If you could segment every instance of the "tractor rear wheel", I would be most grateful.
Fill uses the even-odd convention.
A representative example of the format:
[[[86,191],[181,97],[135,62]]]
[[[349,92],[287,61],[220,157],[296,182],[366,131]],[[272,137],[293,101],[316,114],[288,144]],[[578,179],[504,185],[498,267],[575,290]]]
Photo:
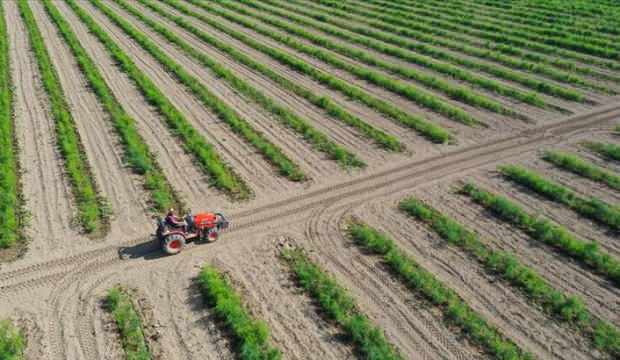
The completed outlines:
[[[182,235],[178,234],[170,234],[164,238],[162,245],[164,252],[171,255],[179,253],[185,245],[185,239]]]

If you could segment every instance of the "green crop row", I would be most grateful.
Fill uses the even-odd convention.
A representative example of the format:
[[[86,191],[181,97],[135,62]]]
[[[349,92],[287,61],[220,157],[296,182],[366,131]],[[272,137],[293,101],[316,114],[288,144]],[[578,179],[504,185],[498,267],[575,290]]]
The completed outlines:
[[[443,312],[445,321],[450,328],[458,328],[471,342],[481,346],[484,350],[495,358],[504,360],[533,359],[532,355],[523,351],[515,344],[504,336],[466,303],[452,290],[439,280],[431,273],[421,267],[415,260],[400,249],[392,239],[365,224],[354,223],[349,225],[348,232],[355,244],[373,254],[380,255],[392,272],[397,275],[399,280],[412,290],[418,293]]]
[[[172,134],[180,139],[186,152],[194,156],[201,169],[211,177],[212,185],[230,195],[240,198],[247,198],[250,192],[244,182],[229,168],[223,162],[212,145],[207,142],[191,125],[183,115],[157,87],[135,64],[131,59],[114,41],[103,28],[99,26],[87,12],[80,8],[75,0],[65,0],[72,9],[89,30],[104,46],[109,54],[114,60],[119,69],[128,75],[149,104],[153,106],[163,117]]]
[[[203,105],[214,113],[236,133],[254,147],[265,159],[278,169],[279,173],[292,181],[301,181],[305,179],[305,175],[294,162],[283,153],[281,149],[265,138],[263,134],[254,129],[250,123],[239,115],[236,111],[220,99],[203,84],[200,79],[192,75],[163,51],[158,45],[145,34],[133,26],[121,16],[115,13],[100,0],[90,0],[90,2],[103,12],[111,21],[122,29],[128,36],[134,40],[180,82],[184,85],[201,101]]]
[[[117,325],[120,334],[121,340],[127,359],[136,360],[149,360],[152,358],[144,336],[142,321],[133,304],[129,294],[125,290],[120,287],[114,287],[107,292],[106,299],[106,306],[112,315]]]
[[[385,149],[392,151],[400,151],[404,148],[395,137],[384,132],[365,122],[358,117],[350,113],[326,96],[320,96],[290,80],[285,77],[280,75],[269,67],[254,59],[224,42],[197,28],[184,18],[168,12],[150,0],[139,0],[142,4],[163,17],[173,22],[185,30],[191,33],[204,42],[227,54],[235,60],[267,77],[272,80],[284,89],[288,90],[305,99],[314,105],[325,110],[329,116],[350,126],[356,129],[364,136],[372,140]]]
[[[496,65],[456,56],[435,46],[441,46],[451,50],[482,59],[487,59],[514,68],[536,73],[546,76],[558,81],[587,87],[606,92],[610,90],[588,82],[576,76],[550,68],[537,55],[535,64],[504,55],[496,50],[503,51],[504,47],[487,47],[492,43],[478,44],[473,42],[468,38],[455,34],[451,34],[441,29],[418,22],[404,20],[354,8],[329,0],[317,0],[323,7],[304,3],[304,7],[322,10],[315,15],[316,19],[362,35],[372,38],[415,52],[471,69],[484,72],[503,79],[518,83],[539,92],[573,101],[584,101],[583,95],[573,90],[554,85]],[[329,11],[333,17],[320,13]],[[298,0],[294,0],[290,3],[300,3]],[[412,41],[407,38],[412,38],[417,41]]]
[[[620,286],[620,261],[607,253],[599,249],[596,243],[582,240],[577,238],[564,227],[554,224],[549,220],[531,215],[524,211],[520,206],[506,198],[481,189],[474,184],[468,183],[462,188],[461,192],[467,195],[474,201],[489,210],[499,218],[517,227],[534,239],[542,242],[556,249],[567,256],[580,261],[594,270],[618,286]]]
[[[559,16],[566,17],[580,17],[591,18],[592,21],[601,20],[601,15],[610,15],[618,12],[616,2],[612,8],[606,7],[600,8],[600,1],[581,1],[574,0],[569,3],[561,1],[529,1],[525,3],[506,3],[505,1],[489,0],[485,0],[484,3],[503,8],[511,8],[515,6],[521,7],[535,13],[545,14],[550,17],[555,17]],[[619,20],[614,19],[616,23]]]
[[[215,314],[224,324],[228,332],[234,339],[235,349],[240,359],[255,360],[280,359],[281,355],[279,350],[269,344],[269,329],[264,322],[253,319],[249,312],[245,309],[239,296],[224,277],[213,266],[205,265],[198,276],[198,282],[203,296],[206,302],[213,310]]]
[[[620,66],[617,62],[613,60],[614,52],[603,51],[599,54],[602,58],[591,57],[590,54],[586,54],[570,49],[562,48],[559,46],[536,42],[510,35],[483,30],[474,29],[464,25],[458,25],[458,22],[454,23],[434,17],[430,18],[415,11],[396,9],[398,5],[390,3],[385,3],[390,9],[383,7],[374,9],[383,13],[389,14],[393,16],[415,21],[419,21],[431,26],[436,26],[454,33],[470,35],[485,41],[492,41],[520,47],[545,54],[567,57],[578,61],[582,61],[588,64],[595,64],[617,70]],[[374,0],[362,3],[364,7],[369,6],[377,1]]]
[[[327,38],[305,30],[307,28],[315,28],[347,40],[364,44],[379,44],[360,37],[351,36],[332,27],[327,27],[321,22],[311,21],[293,14],[297,9],[284,5],[280,5],[285,10],[281,10],[250,0],[243,0],[239,2],[259,10],[260,14],[246,12],[251,16],[257,18],[290,34],[301,37],[315,44],[350,58],[387,71],[418,82],[425,86],[442,92],[454,99],[470,105],[486,109],[490,111],[515,117],[520,117],[517,113],[501,104],[463,86],[456,86],[451,84],[443,79],[421,73],[408,67],[381,60],[368,52],[338,43]],[[456,74],[461,74],[462,72],[450,66],[446,66],[439,63],[427,61],[422,57],[412,55],[416,60],[424,66],[438,67],[444,69],[443,73]],[[545,107],[543,103],[533,94],[524,94],[515,90],[511,93],[516,93],[526,100],[539,100],[534,102],[538,106]],[[298,27],[272,17],[265,16],[266,13],[271,13],[304,26]],[[485,85],[491,81],[476,77]],[[496,83],[492,82],[496,88],[503,88]],[[265,3],[274,4],[270,0]],[[380,50],[385,46],[379,45]],[[474,78],[470,75],[469,79]]]
[[[14,104],[9,61],[9,42],[3,4],[0,2],[0,248],[7,248],[16,244],[20,239],[20,213],[21,203],[19,193],[19,173],[17,160],[13,116]]]
[[[430,140],[439,143],[445,143],[451,139],[450,134],[443,128],[420,117],[411,115],[400,110],[397,106],[379,99],[358,88],[330,74],[321,71],[301,60],[284,52],[266,45],[240,32],[223,25],[211,17],[190,10],[176,0],[162,0],[167,4],[187,15],[194,17],[224,33],[269,56],[292,69],[310,77],[316,81],[334,90],[341,92],[349,98],[356,100],[373,109],[391,118],[400,124],[414,129]],[[224,16],[233,16],[213,8],[207,3],[194,0],[188,0],[194,5],[209,12]]]
[[[620,161],[620,146],[611,143],[587,142],[586,141],[585,147],[606,158],[611,160]]]
[[[608,62],[616,60],[620,57],[620,53],[616,50],[568,40],[551,37],[539,37],[523,32],[506,30],[496,26],[484,25],[477,22],[466,19],[435,12],[426,11],[417,7],[404,7],[395,3],[390,3],[378,0],[369,0],[367,4],[378,4],[382,5],[381,10],[385,11],[387,7],[393,9],[392,11],[401,12],[401,16],[405,16],[409,18],[417,17],[425,20],[426,23],[436,26],[441,26],[452,31],[459,32],[487,40],[510,44],[522,47],[526,47],[536,51],[551,53],[555,53],[559,50],[564,50],[568,53],[581,58],[582,54],[604,58]]]
[[[102,236],[109,214],[103,200],[98,194],[94,177],[90,170],[76,126],[69,107],[67,103],[57,74],[37,24],[33,16],[27,0],[18,1],[19,11],[26,27],[32,49],[37,63],[44,89],[48,96],[52,115],[55,122],[57,144],[64,161],[64,166],[69,179],[72,191],[78,210],[78,220],[84,231],[88,233],[97,233]]]
[[[226,81],[230,86],[258,104],[273,115],[278,121],[296,132],[319,151],[323,152],[330,158],[337,161],[343,167],[361,167],[365,166],[364,162],[351,152],[334,142],[327,136],[315,128],[305,120],[287,108],[282,106],[256,88],[236,75],[230,70],[179,37],[168,28],[151,19],[142,12],[123,0],[115,0],[120,6],[147,26],[167,39],[170,43],[174,44],[186,54],[196,60],[214,73],[218,78]]]
[[[328,25],[324,13],[311,11],[273,1],[265,1],[288,11],[269,10],[283,17],[308,27],[312,27],[326,33],[347,41],[358,44],[391,56],[397,57],[411,63],[419,65],[452,78],[468,82],[492,92],[519,100],[534,106],[544,107],[545,103],[534,93],[527,93],[510,87],[493,80],[485,78],[463,70],[461,68],[433,60],[426,56],[384,43],[365,36],[357,35],[349,31],[343,31],[337,27]],[[409,75],[412,71],[406,67],[377,60],[376,58],[370,56],[369,63],[376,63],[387,70],[408,78],[415,78]],[[357,59],[361,59],[361,53],[356,51],[351,53]],[[314,22],[306,18],[294,15],[293,12],[315,19]],[[293,5],[294,1],[288,3]]]
[[[548,313],[560,320],[574,326],[578,330],[590,337],[594,345],[601,350],[613,355],[620,354],[620,334],[613,324],[595,319],[580,297],[565,294],[555,289],[541,276],[535,270],[520,263],[514,254],[507,252],[493,250],[482,242],[476,233],[468,230],[462,225],[421,201],[414,198],[409,198],[400,202],[399,208],[406,213],[428,224],[433,230],[450,244],[458,247],[477,261],[492,275],[499,276],[512,286],[520,290],[533,302],[539,305]]]
[[[282,251],[282,256],[294,274],[300,286],[316,301],[326,317],[338,324],[344,331],[347,337],[355,347],[360,359],[392,360],[403,359],[385,338],[381,329],[373,325],[366,315],[361,312],[352,297],[348,294],[347,290],[337,283],[337,281],[309,259],[300,249]]]
[[[144,177],[144,185],[151,195],[151,199],[154,209],[161,212],[170,207],[183,208],[170,184],[164,176],[148,146],[138,133],[134,120],[125,111],[119,103],[93,61],[82,46],[67,22],[50,0],[43,0],[45,9],[72,52],[81,70],[88,82],[89,86],[97,96],[104,109],[109,115],[113,126],[121,140],[124,150],[125,159],[134,172]]]
[[[477,29],[484,31],[516,37],[535,42],[564,48],[592,55],[610,58],[614,58],[614,54],[618,55],[618,45],[605,41],[598,40],[585,37],[577,37],[572,33],[566,33],[559,36],[555,33],[541,32],[538,28],[518,26],[518,24],[502,22],[492,17],[483,18],[476,14],[467,13],[467,17],[462,13],[450,6],[437,6],[429,7],[428,5],[417,3],[414,8],[416,13],[423,16],[430,16],[440,19],[457,23],[464,26]],[[412,10],[412,6],[404,7],[399,6],[402,10],[408,12]]]
[[[562,204],[581,215],[591,219],[609,227],[615,230],[620,230],[620,210],[594,197],[587,199],[582,198],[576,194],[570,189],[545,178],[533,172],[518,166],[508,165],[510,166],[502,166],[499,170],[505,178],[521,185],[548,199]]]
[[[544,154],[543,159],[553,164],[558,167],[569,171],[594,181],[603,183],[615,190],[620,190],[620,177],[611,172],[606,170],[603,168],[593,164],[589,161],[575,155],[554,151],[549,151]]]
[[[0,359],[5,360],[23,360],[26,342],[22,332],[7,320],[2,320],[0,323]]]
[[[297,51],[315,58],[351,74],[358,78],[369,82],[408,99],[421,106],[443,115],[453,120],[469,125],[481,124],[478,120],[462,109],[448,103],[438,97],[415,86],[384,75],[367,67],[363,67],[353,63],[342,60],[328,52],[314,46],[306,44],[286,35],[245,19],[237,14],[259,18],[262,22],[277,23],[280,28],[287,29],[293,28],[284,23],[269,19],[259,14],[255,14],[231,2],[220,0],[215,1],[234,12],[230,13],[218,8],[218,13],[226,13],[228,19],[251,29],[280,43],[284,44]],[[303,29],[299,31],[306,33]]]

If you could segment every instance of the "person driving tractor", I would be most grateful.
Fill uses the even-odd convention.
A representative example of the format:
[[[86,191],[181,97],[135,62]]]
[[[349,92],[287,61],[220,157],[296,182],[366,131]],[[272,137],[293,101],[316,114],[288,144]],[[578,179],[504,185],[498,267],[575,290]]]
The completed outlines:
[[[185,228],[187,227],[187,223],[183,220],[179,218],[175,215],[175,210],[171,208],[168,212],[166,217],[165,218],[165,223],[172,228]]]

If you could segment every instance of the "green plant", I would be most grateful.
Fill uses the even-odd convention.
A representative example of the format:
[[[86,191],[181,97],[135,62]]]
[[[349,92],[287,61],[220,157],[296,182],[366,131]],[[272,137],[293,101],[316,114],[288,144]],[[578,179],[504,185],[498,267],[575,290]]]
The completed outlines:
[[[614,160],[620,162],[620,146],[610,143],[587,142],[583,145],[590,150],[608,159]]]
[[[215,313],[223,322],[227,329],[234,338],[237,353],[240,359],[254,360],[267,359],[281,359],[280,351],[269,344],[269,330],[267,326],[264,322],[253,319],[243,305],[239,296],[230,285],[228,281],[212,266],[205,265],[202,269],[198,277],[198,282],[202,293],[208,305],[213,309]]]
[[[3,319],[0,323],[0,359],[5,360],[20,360],[24,359],[24,353],[26,342],[21,331],[8,321]]]
[[[281,255],[294,274],[299,284],[317,303],[326,316],[340,326],[345,332],[348,338],[355,346],[360,358],[365,359],[385,360],[392,359],[403,359],[385,338],[381,329],[373,325],[366,315],[360,312],[353,298],[348,293],[337,281],[309,259],[301,249],[284,250]]]
[[[100,10],[115,24],[121,28],[126,34],[134,40],[155,59],[172,75],[192,92],[201,103],[215,114],[234,132],[255,148],[268,162],[278,169],[280,175],[284,176],[293,181],[301,181],[305,179],[305,175],[294,162],[285,155],[282,150],[271,142],[261,133],[254,129],[250,123],[239,115],[236,111],[219,98],[204,85],[198,77],[192,75],[163,51],[157,44],[121,16],[112,11],[109,7],[99,0],[89,0],[92,4]]]
[[[133,304],[130,295],[122,288],[117,286],[109,290],[106,297],[106,304],[107,308],[111,313],[119,330],[124,351],[128,360],[150,360],[152,357],[147,346],[143,330],[142,321]]]
[[[373,254],[380,256],[394,274],[408,287],[425,298],[440,310],[444,315],[443,319],[449,327],[457,329],[472,342],[480,346],[489,354],[495,358],[504,360],[525,359],[533,359],[532,355],[525,352],[510,340],[501,334],[465,302],[452,290],[440,281],[431,273],[424,269],[412,258],[399,248],[393,240],[386,235],[363,223],[354,222],[349,225],[347,231],[356,245]]]
[[[549,151],[544,154],[543,159],[551,163],[560,168],[574,173],[597,182],[603,183],[615,190],[620,190],[620,177],[609,171],[608,171],[601,167],[597,166],[586,160],[578,156],[566,153],[555,151]]]
[[[142,12],[123,0],[115,0],[120,6],[155,31],[174,44],[185,53],[209,69],[219,78],[227,82],[230,86],[261,106],[276,118],[281,123],[296,132],[317,149],[336,161],[343,167],[361,167],[366,166],[359,158],[348,150],[337,144],[326,135],[315,128],[303,118],[287,108],[279,104],[274,100],[236,75],[229,69],[212,59],[205,53],[198,50],[193,46],[180,38],[168,28],[151,19]]]
[[[18,5],[20,14],[26,27],[31,47],[34,53],[43,86],[50,103],[51,114],[55,122],[56,141],[64,161],[64,166],[70,182],[71,187],[78,210],[78,219],[85,232],[103,234],[104,226],[107,222],[109,215],[103,199],[98,195],[95,180],[90,170],[86,156],[69,107],[67,103],[58,77],[37,24],[32,13],[27,0],[19,0]]]
[[[615,230],[620,230],[620,210],[594,197],[587,199],[581,198],[571,190],[564,186],[551,181],[535,173],[524,168],[512,165],[500,167],[500,171],[504,177],[521,185],[553,201],[563,204],[579,214],[586,217],[594,220]]]
[[[609,280],[616,286],[620,286],[620,261],[603,250],[600,250],[596,243],[578,239],[564,227],[557,225],[546,219],[536,217],[527,213],[519,206],[505,197],[499,196],[479,188],[471,183],[466,183],[460,192],[468,196],[475,202],[483,206],[501,219],[517,227],[534,239],[542,242],[556,249],[567,256],[580,261]]]
[[[349,98],[357,100],[369,107],[387,116],[400,124],[414,129],[424,136],[435,142],[442,143],[449,141],[451,137],[449,133],[441,127],[429,122],[422,118],[408,114],[392,104],[379,99],[358,88],[327,73],[321,71],[299,59],[279,50],[266,45],[240,32],[223,25],[212,17],[201,14],[191,10],[184,6],[176,0],[161,0],[186,15],[191,16],[203,22],[257,50],[264,53],[294,70],[309,76],[320,83],[343,94]],[[192,4],[210,12],[223,16],[230,13],[220,13],[207,3],[190,0]]]
[[[617,328],[612,324],[596,318],[589,310],[581,298],[563,293],[553,287],[539,274],[532,268],[522,264],[514,254],[507,252],[494,250],[481,241],[477,234],[468,230],[462,225],[419,200],[414,198],[409,198],[400,202],[399,207],[403,212],[424,222],[450,244],[459,248],[482,265],[487,272],[494,276],[498,276],[510,285],[521,291],[525,295],[534,303],[541,306],[544,311],[552,315],[557,319],[567,323],[590,338],[595,346],[613,356],[618,353],[618,346],[620,346],[620,334]]]
[[[118,102],[108,85],[93,61],[82,46],[67,22],[50,0],[43,0],[45,9],[72,52],[81,70],[88,82],[89,86],[93,91],[109,116],[113,126],[121,140],[124,150],[125,159],[133,171],[142,176],[145,188],[151,193],[151,202],[155,210],[160,212],[172,207],[183,208],[180,201],[159,167],[153,155],[137,130],[134,119],[129,116]]]
[[[66,2],[94,36],[102,43],[110,56],[115,60],[116,66],[130,78],[149,104],[153,106],[162,116],[172,135],[180,139],[186,152],[192,155],[205,173],[210,176],[211,184],[217,188],[236,198],[243,199],[250,197],[250,191],[245,183],[222,160],[214,148],[191,124],[184,116],[144,73],[139,69],[131,59],[93,19],[90,15],[78,6],[75,0],[65,0]]]

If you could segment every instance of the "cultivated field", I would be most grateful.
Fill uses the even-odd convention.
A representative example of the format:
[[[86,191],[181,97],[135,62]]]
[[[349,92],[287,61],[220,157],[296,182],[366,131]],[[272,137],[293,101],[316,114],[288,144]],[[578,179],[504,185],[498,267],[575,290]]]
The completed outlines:
[[[620,4],[610,0],[53,0],[0,0],[0,359],[619,359],[620,355]],[[165,256],[154,239],[154,218],[173,207],[179,212],[219,211],[232,221],[218,242],[189,244],[179,255]]]

